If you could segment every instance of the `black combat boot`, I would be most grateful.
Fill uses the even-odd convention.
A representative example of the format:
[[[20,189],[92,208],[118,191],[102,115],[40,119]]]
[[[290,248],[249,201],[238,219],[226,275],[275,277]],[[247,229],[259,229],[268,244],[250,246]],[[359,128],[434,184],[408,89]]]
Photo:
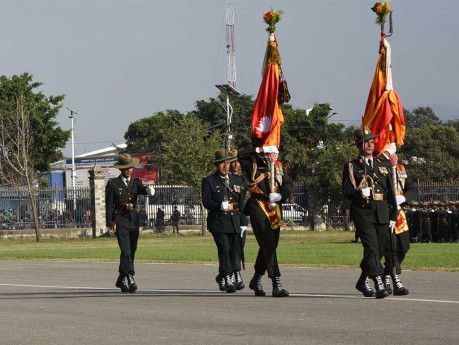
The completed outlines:
[[[381,299],[387,297],[389,294],[387,290],[386,289],[381,276],[377,276],[372,278],[373,282],[374,280],[375,288],[375,296],[377,299]]]
[[[235,282],[235,286],[237,290],[241,290],[245,288],[241,274],[241,272],[240,271],[236,271],[234,274]]]
[[[285,297],[289,296],[289,292],[284,289],[283,288],[280,281],[280,277],[273,277],[272,280],[273,289],[272,296],[275,297]]]
[[[394,284],[393,294],[399,296],[403,295],[407,295],[409,294],[409,290],[403,286],[403,285],[398,275],[397,274],[393,274],[395,275],[392,275],[393,286]]]
[[[386,289],[390,296],[391,293],[392,295],[391,280],[391,276],[389,275],[385,275],[384,280],[384,284]]]
[[[219,290],[222,291],[226,291],[225,282],[224,276],[223,276],[219,274],[219,275],[216,276],[215,280],[217,283],[219,287]]]
[[[130,293],[134,293],[137,289],[137,286],[135,282],[134,278],[130,273],[129,276],[127,278],[128,282],[129,290]]]
[[[124,292],[129,292],[129,288],[127,284],[126,283],[125,277],[121,275],[120,274],[115,284],[116,287],[119,288],[120,288],[121,292],[126,293]]]
[[[266,295],[262,287],[261,283],[262,275],[260,275],[254,274],[254,275],[249,284],[249,288],[255,292],[255,296],[264,296]]]
[[[357,282],[355,288],[359,291],[366,297],[373,297],[375,296],[375,292],[373,288],[370,287],[369,282],[369,278],[367,277],[363,277],[361,276]]]
[[[232,280],[231,276],[232,275],[228,274],[224,277],[225,284],[225,288],[227,293],[231,293],[236,292],[236,288],[233,283]]]

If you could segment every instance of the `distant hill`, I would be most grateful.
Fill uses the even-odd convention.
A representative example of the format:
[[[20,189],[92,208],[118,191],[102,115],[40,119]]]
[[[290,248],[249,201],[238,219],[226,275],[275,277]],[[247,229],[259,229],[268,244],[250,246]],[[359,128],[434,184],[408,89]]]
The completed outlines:
[[[459,109],[448,105],[440,104],[434,104],[430,105],[425,105],[409,108],[411,112],[414,108],[423,107],[431,107],[434,112],[442,121],[455,120],[459,119]]]

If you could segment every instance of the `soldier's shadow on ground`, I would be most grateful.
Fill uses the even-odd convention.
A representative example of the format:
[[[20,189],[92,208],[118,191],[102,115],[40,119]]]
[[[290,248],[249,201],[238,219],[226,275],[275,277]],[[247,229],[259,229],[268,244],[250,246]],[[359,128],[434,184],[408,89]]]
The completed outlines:
[[[251,293],[226,293],[218,291],[214,292],[202,290],[160,290],[138,291],[135,293],[121,293],[116,289],[103,291],[98,290],[96,291],[79,291],[75,290],[71,291],[22,292],[0,293],[0,299],[15,299],[19,300],[26,299],[68,299],[91,298],[122,298],[159,297],[194,297],[217,298],[254,298],[258,300],[269,299],[280,299],[273,297],[268,292],[265,297],[255,296]],[[326,299],[335,298],[366,298],[358,294],[332,294],[310,293],[291,293],[289,297],[285,297],[281,299],[299,298],[307,299],[314,298]]]

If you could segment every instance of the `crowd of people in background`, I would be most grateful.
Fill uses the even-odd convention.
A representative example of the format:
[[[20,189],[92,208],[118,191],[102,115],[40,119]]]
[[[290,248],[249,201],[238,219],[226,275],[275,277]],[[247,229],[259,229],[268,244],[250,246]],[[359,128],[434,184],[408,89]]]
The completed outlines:
[[[410,231],[410,237],[412,242],[421,243],[428,243],[432,242],[445,243],[459,243],[459,201],[439,202],[441,201],[423,202],[414,201],[404,207]]]

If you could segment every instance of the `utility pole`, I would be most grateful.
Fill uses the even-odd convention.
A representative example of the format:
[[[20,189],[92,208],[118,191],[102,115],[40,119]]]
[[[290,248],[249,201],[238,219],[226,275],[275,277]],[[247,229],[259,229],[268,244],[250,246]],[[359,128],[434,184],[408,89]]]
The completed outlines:
[[[72,170],[71,174],[72,182],[72,188],[75,194],[76,177],[75,160],[74,135],[75,131],[74,126],[74,115],[78,114],[78,113],[71,109],[67,107],[66,107],[70,112],[69,118],[71,119],[71,140],[72,160]]]

